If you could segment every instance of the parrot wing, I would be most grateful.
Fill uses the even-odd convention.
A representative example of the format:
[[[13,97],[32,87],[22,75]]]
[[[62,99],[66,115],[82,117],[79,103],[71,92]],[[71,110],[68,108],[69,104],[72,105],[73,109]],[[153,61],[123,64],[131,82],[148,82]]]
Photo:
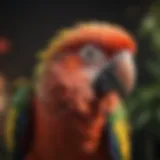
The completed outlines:
[[[130,147],[130,130],[129,126],[130,126],[127,119],[127,113],[126,111],[123,103],[121,103],[117,108],[114,113],[111,114],[107,120],[108,123],[106,124],[105,131],[105,135],[110,136],[108,137],[109,141],[109,148],[110,146],[112,156],[114,160],[128,160],[132,159],[130,157],[131,152]],[[107,142],[108,144],[108,141]]]
[[[9,152],[11,152],[13,160],[22,160],[26,152],[29,147],[29,143],[32,136],[32,127],[33,123],[31,123],[32,119],[32,87],[29,86],[31,85],[22,85],[24,86],[20,86],[16,89],[15,94],[11,103],[11,107],[8,113],[6,127],[5,132],[7,148],[8,148]]]

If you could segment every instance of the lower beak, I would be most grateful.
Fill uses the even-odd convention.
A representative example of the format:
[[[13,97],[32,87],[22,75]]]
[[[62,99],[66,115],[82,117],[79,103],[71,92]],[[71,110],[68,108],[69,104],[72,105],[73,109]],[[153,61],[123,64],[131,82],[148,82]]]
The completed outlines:
[[[122,97],[125,97],[133,90],[135,83],[136,72],[135,67],[134,61],[131,55],[127,53],[123,53],[123,54],[117,56],[110,65],[103,68],[100,72],[96,78],[94,82],[94,89],[97,96],[98,97],[102,97],[111,91],[115,91],[119,93]]]

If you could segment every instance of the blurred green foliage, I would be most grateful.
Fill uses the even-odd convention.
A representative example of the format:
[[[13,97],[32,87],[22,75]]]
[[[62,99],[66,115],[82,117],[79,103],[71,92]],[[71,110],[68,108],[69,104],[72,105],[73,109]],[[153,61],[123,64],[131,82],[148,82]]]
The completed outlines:
[[[143,70],[140,71],[139,74],[144,74],[140,72],[145,72],[144,76],[145,76],[144,80],[146,83],[140,81],[137,87],[137,88],[130,99],[128,100],[129,112],[131,120],[133,123],[133,129],[138,130],[146,128],[152,133],[160,136],[160,82],[160,2],[155,2],[151,7],[149,12],[148,13],[142,21],[141,25],[138,32],[139,40],[142,41],[147,38],[148,43],[143,46],[140,51],[140,54],[143,54],[143,59],[145,59],[141,62],[143,66]]]
[[[149,35],[152,41],[152,48],[153,46],[155,51],[160,51],[160,3],[159,1],[155,3],[151,6],[150,10],[147,15],[142,21],[140,28],[139,33],[140,36],[144,37]]]

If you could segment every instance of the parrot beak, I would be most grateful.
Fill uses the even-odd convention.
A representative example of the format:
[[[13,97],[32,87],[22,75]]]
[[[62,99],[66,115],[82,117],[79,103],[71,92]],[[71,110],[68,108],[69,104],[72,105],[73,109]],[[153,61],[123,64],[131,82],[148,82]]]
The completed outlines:
[[[135,84],[136,72],[135,66],[132,54],[128,51],[123,51],[114,58],[110,65],[105,66],[99,73],[94,82],[94,89],[97,96],[98,97],[103,97],[108,92],[113,91],[117,91],[123,98],[127,96],[133,89]]]

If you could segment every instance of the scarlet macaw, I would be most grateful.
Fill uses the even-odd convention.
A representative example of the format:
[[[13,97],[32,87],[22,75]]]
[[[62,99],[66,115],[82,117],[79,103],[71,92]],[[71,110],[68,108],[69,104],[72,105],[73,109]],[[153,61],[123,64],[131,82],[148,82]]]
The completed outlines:
[[[6,138],[8,147],[12,153],[13,160],[83,160],[105,160],[109,159],[120,160],[130,160],[130,151],[129,128],[126,111],[122,102],[125,96],[131,92],[134,86],[136,73],[133,57],[136,51],[136,43],[132,36],[124,29],[119,26],[101,22],[90,22],[85,24],[82,23],[74,26],[69,29],[61,31],[49,44],[47,48],[43,51],[40,62],[36,70],[34,84],[26,85],[18,88],[13,100],[11,109],[8,115],[6,134]]]

